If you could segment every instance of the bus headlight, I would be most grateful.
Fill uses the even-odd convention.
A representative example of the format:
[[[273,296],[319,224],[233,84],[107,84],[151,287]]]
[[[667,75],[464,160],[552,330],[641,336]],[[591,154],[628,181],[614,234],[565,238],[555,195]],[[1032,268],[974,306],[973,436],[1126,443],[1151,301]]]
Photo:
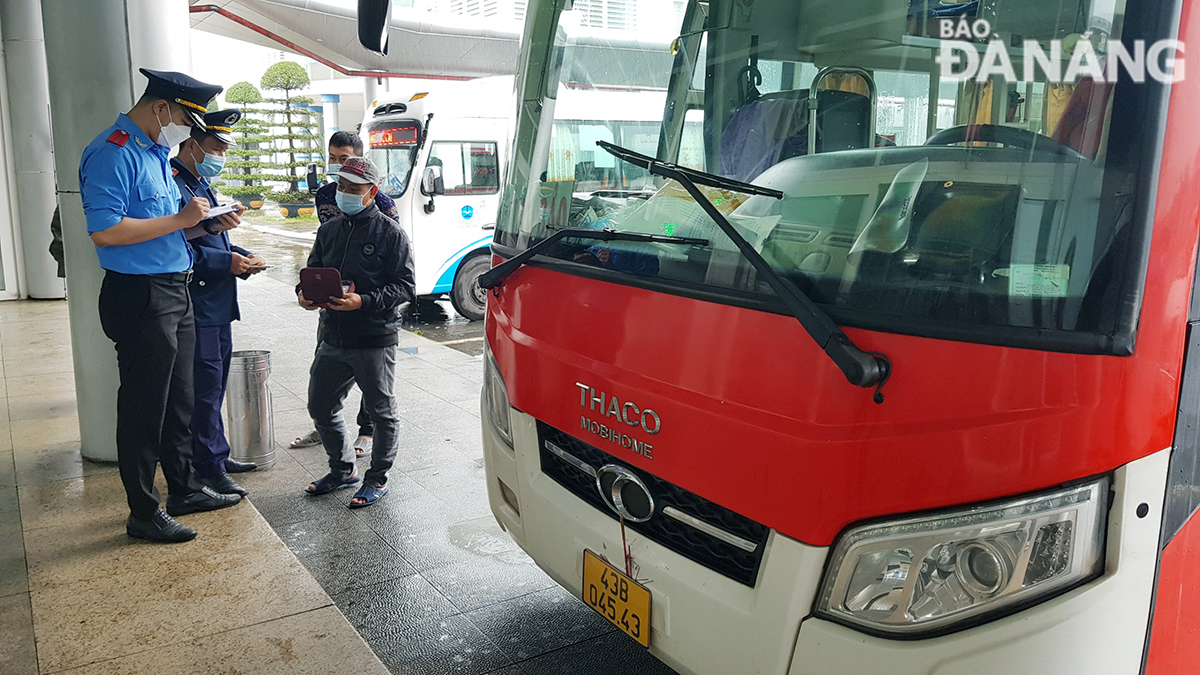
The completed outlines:
[[[1099,575],[1103,570],[1103,544],[1107,511],[1108,479],[1021,499],[948,513],[857,527],[842,534],[832,554],[817,602],[817,615],[872,632],[904,637],[916,637],[962,629],[1033,604]]]
[[[512,443],[509,416],[510,406],[505,384],[497,365],[488,350],[485,355],[485,369],[483,393],[484,407],[494,427],[506,443],[511,447]]]

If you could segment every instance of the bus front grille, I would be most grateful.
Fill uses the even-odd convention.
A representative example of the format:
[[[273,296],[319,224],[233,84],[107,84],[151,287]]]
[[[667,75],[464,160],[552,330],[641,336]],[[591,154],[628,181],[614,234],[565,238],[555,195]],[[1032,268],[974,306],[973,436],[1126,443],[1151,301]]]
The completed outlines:
[[[538,427],[541,471],[557,483],[614,520],[619,520],[618,514],[601,494],[596,478],[597,472],[606,465],[617,465],[635,474],[643,482],[653,499],[654,510],[646,522],[626,521],[626,526],[661,545],[739,583],[754,588],[769,534],[769,528],[624,462],[601,450],[539,421]]]

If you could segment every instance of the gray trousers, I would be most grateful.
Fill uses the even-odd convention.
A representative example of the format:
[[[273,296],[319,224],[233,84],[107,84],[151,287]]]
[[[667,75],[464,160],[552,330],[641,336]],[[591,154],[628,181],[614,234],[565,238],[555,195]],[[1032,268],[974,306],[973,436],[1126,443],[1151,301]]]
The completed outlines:
[[[375,428],[371,464],[364,481],[373,487],[383,487],[387,481],[387,473],[394,463],[398,449],[398,418],[394,394],[396,347],[349,349],[334,346],[322,341],[319,345],[311,367],[308,394],[308,410],[328,454],[331,474],[343,480],[348,479],[356,470],[355,453],[342,416],[345,399],[352,385],[356,382],[362,392],[363,402]]]

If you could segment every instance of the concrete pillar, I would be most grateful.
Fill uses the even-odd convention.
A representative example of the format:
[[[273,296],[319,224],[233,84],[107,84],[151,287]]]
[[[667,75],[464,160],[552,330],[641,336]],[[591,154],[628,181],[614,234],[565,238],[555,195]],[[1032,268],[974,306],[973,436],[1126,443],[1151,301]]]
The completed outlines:
[[[50,86],[54,147],[63,224],[76,390],[84,458],[113,462],[116,458],[115,429],[118,377],[114,347],[102,331],[98,315],[98,298],[103,274],[87,231],[79,190],[78,171],[82,151],[90,141],[132,105],[145,89],[146,81],[136,68],[186,71],[190,65],[188,34],[187,0],[41,0]]]
[[[378,96],[378,83],[376,78],[369,77],[363,78],[364,104],[364,110],[369,110],[373,101],[377,100]]]
[[[339,109],[340,95],[334,94],[322,94],[321,99],[324,111],[323,116],[323,126],[325,146],[327,147],[329,140],[333,133],[339,130]]]
[[[5,57],[13,151],[20,250],[15,252],[23,259],[24,282],[21,287],[21,295],[43,299],[65,297],[65,284],[57,276],[57,264],[49,253],[51,238],[49,225],[57,202],[50,118],[50,100],[42,26],[42,15],[39,0],[3,0],[0,4],[0,20]]]

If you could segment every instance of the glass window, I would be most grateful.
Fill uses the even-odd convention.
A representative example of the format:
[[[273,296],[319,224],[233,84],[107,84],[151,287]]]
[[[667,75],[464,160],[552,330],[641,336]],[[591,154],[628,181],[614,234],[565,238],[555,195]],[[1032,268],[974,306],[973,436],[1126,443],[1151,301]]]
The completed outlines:
[[[1121,299],[1139,295],[1146,226],[1134,217],[1148,171],[1139,164],[1155,122],[1141,112],[1158,84],[1138,84],[1123,70],[1110,70],[1120,53],[1171,35],[1125,34],[1125,28],[1161,25],[1131,13],[1156,16],[1158,2],[1009,0],[955,4],[885,0],[693,0],[682,14],[673,0],[629,2],[630,30],[615,36],[586,12],[565,11],[546,38],[556,44],[544,106],[522,111],[549,128],[549,144],[514,166],[513,200],[505,202],[496,242],[522,249],[560,227],[591,227],[705,238],[708,246],[574,242],[557,257],[678,287],[726,293],[732,303],[773,294],[765,282],[683,188],[614,158],[595,145],[599,141],[784,192],[783,200],[706,189],[711,200],[774,268],[844,324],[981,341],[1062,342],[1074,334],[1081,350],[1106,351],[1137,324],[1135,310]],[[948,71],[942,62],[951,47],[960,63]],[[520,198],[529,191],[539,191],[541,200]]]
[[[489,142],[436,142],[432,144],[428,166],[441,166],[446,195],[469,195],[494,194],[499,191],[499,172],[497,150],[497,144]]]
[[[407,188],[416,156],[420,135],[420,127],[416,121],[403,121],[385,120],[372,123],[364,128],[363,136],[366,143],[365,156],[375,163],[381,173],[381,191],[396,199],[403,195]]]

